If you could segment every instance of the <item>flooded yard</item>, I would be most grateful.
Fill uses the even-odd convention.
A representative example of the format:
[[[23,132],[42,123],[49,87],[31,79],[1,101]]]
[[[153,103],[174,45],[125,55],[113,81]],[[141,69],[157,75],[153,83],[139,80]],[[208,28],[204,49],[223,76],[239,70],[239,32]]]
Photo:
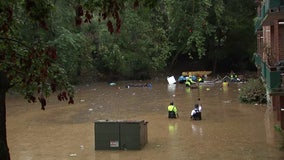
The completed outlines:
[[[141,84],[149,82],[117,82],[115,86],[104,83],[95,83],[76,87],[75,105],[69,105],[65,102],[58,102],[55,94],[48,98],[46,110],[42,111],[39,103],[31,104],[25,101],[22,97],[15,95],[7,95],[7,117],[8,143],[12,160],[155,160],[159,159],[170,160],[244,160],[284,160],[284,152],[279,150],[281,138],[274,130],[275,118],[273,111],[270,107],[254,104],[241,104],[238,99],[238,93],[242,84],[231,84],[226,88],[220,84],[201,86],[197,89],[186,88],[184,84],[168,85],[165,80],[152,81],[152,87],[124,87],[129,84]],[[118,150],[114,151],[94,149],[94,121],[99,120],[107,120],[144,120],[148,122],[148,143],[140,150]],[[189,115],[199,96],[203,107],[201,121],[194,121],[190,119]],[[178,119],[167,119],[167,107],[172,100],[177,107],[179,115]]]

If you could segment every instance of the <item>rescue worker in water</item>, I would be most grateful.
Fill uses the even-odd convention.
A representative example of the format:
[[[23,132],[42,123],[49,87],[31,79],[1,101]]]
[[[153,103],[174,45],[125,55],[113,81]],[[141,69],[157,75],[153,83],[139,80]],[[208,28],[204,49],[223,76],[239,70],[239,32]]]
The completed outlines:
[[[174,104],[172,101],[168,107],[168,118],[177,118],[178,117],[177,108]]]
[[[192,85],[196,83],[192,78],[192,76],[191,76],[189,77],[188,77],[185,83],[186,87],[190,87]]]
[[[201,104],[196,104],[195,103],[194,108],[191,113],[190,115],[191,119],[196,120],[201,120],[202,119],[201,116],[201,111],[202,107]],[[199,97],[198,100],[200,100]]]

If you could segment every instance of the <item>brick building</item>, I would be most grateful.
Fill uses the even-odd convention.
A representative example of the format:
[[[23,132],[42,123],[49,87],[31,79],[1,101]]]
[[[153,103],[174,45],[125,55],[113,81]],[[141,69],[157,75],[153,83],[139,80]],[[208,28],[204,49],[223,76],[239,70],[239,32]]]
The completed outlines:
[[[257,16],[255,19],[255,31],[257,35],[257,51],[254,55],[256,65],[258,69],[259,74],[265,84],[267,91],[268,98],[277,116],[277,120],[278,120],[282,129],[284,129],[284,0],[257,0],[258,7],[257,12]]]

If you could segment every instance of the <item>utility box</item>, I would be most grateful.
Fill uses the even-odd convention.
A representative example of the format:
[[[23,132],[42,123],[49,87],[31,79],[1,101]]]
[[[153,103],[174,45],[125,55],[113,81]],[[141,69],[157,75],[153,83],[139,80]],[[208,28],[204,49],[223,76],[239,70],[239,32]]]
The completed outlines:
[[[139,121],[119,121],[101,120],[97,120],[99,121],[95,121],[95,125],[94,129],[95,135],[95,150],[138,150],[143,148],[147,142],[148,141],[147,128],[147,123],[149,123],[143,120]]]

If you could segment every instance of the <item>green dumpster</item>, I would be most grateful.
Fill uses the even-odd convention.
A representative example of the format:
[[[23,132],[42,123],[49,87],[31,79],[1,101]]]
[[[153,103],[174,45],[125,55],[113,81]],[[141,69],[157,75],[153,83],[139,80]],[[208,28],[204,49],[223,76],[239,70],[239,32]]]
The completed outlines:
[[[148,141],[147,128],[147,122],[143,120],[137,121],[125,121],[119,120],[121,121],[105,120],[97,120],[99,121],[95,121],[95,125],[94,129],[95,135],[95,150],[138,150],[143,148],[147,142]]]

